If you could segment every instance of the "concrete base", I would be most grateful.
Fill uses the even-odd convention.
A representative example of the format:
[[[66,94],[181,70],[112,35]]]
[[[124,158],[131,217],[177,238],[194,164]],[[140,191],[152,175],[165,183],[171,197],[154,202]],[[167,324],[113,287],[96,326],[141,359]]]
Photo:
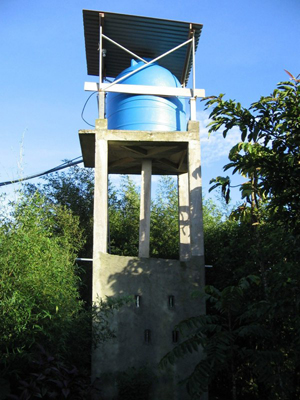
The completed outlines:
[[[115,330],[116,338],[104,343],[93,353],[92,362],[92,373],[93,379],[100,378],[100,385],[102,392],[103,400],[111,400],[117,397],[116,384],[116,374],[120,371],[125,371],[133,367],[138,368],[146,366],[156,375],[157,379],[149,394],[149,399],[185,400],[189,398],[184,387],[178,385],[178,381],[189,375],[192,371],[195,364],[201,357],[201,353],[195,353],[193,359],[189,356],[170,367],[168,371],[158,371],[158,364],[162,357],[178,344],[173,342],[172,333],[176,324],[189,317],[205,313],[205,304],[203,300],[191,300],[191,292],[204,286],[204,257],[193,257],[185,262],[174,260],[113,256],[105,253],[98,253],[93,266],[94,295],[103,298],[110,296],[116,297],[130,295],[134,296],[139,295],[139,308],[134,302],[116,312],[110,326]],[[150,339],[148,343],[145,339],[145,329],[150,331]],[[182,338],[179,333],[179,342]]]

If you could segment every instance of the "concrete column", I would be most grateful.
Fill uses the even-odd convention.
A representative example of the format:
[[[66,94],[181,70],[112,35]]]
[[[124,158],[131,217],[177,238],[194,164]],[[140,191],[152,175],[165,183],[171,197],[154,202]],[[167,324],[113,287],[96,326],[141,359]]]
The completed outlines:
[[[191,234],[190,232],[191,240],[191,256],[204,256],[203,227],[202,198],[201,164],[200,145],[200,139],[198,140],[190,140],[188,147],[188,164],[190,205],[190,224]],[[189,132],[198,132],[199,136],[199,122],[189,121],[189,127],[188,125]]]
[[[104,119],[105,117],[105,93],[103,92],[98,92],[98,103],[99,115],[99,119]]]
[[[152,164],[152,160],[143,160],[142,164],[141,177],[141,188],[140,211],[140,215],[139,238],[139,257],[149,258],[150,246],[150,217],[151,195],[151,184]]]
[[[179,215],[179,238],[180,244],[179,255],[180,261],[185,261],[189,259],[191,255],[190,230],[190,222],[189,199],[189,190],[188,173],[183,173],[185,174],[178,175],[178,185]]]
[[[108,219],[108,144],[101,134],[101,129],[105,129],[107,123],[106,120],[97,120],[96,123],[95,146],[95,180],[94,203],[94,218],[93,257],[94,259],[98,257],[100,252],[107,253]]]

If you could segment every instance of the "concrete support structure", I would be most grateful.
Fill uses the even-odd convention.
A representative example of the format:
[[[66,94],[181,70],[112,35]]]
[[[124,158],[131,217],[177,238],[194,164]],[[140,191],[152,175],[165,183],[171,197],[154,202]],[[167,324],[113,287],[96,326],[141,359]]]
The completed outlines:
[[[107,253],[107,228],[108,222],[107,199],[107,178],[109,173],[142,173],[139,252],[139,257],[149,257],[150,217],[151,191],[151,174],[178,174],[179,202],[180,249],[179,256],[180,260],[184,261],[194,257],[204,257],[203,232],[202,201],[199,125],[198,121],[189,121],[188,130],[183,132],[125,131],[107,129],[107,121],[99,118],[96,122],[96,129],[80,131],[80,138],[85,165],[95,167],[95,192],[94,257],[100,252]]]
[[[190,226],[190,217],[189,194],[189,177],[188,173],[183,173],[185,174],[178,175],[178,187],[179,225],[179,242],[180,246],[179,251],[179,258],[182,262],[188,260],[191,256]]]
[[[143,257],[148,258],[150,253],[150,219],[151,197],[151,186],[152,164],[151,160],[142,160],[141,177],[141,188],[140,211],[139,239],[139,257]]]
[[[158,370],[158,364],[162,357],[179,343],[173,342],[173,335],[174,327],[182,320],[196,315],[205,314],[205,301],[191,300],[191,293],[204,286],[204,268],[196,257],[184,262],[177,260],[169,260],[149,258],[127,257],[99,253],[94,262],[94,278],[98,283],[98,292],[109,297],[115,297],[127,295],[140,295],[140,303],[138,308],[134,302],[121,308],[110,322],[110,326],[115,332],[116,338],[100,345],[92,355],[92,379],[99,378],[99,386],[101,390],[101,400],[111,400],[116,398],[117,392],[115,371],[126,371],[134,367],[138,372],[140,368],[146,367],[153,370],[157,377],[149,395],[149,400],[189,400],[185,386],[177,383],[178,376],[182,380],[192,372],[194,367],[201,357],[201,352],[197,352],[184,359],[180,360],[168,370]],[[150,330],[150,339],[148,343],[145,339],[145,330]],[[173,302],[170,306],[169,297],[173,296]],[[179,333],[178,341],[183,340]]]
[[[139,307],[133,304],[129,307],[125,307],[114,316],[110,326],[116,331],[117,339],[106,343],[93,353],[92,365],[94,378],[103,377],[106,386],[101,382],[102,391],[101,395],[104,400],[111,400],[116,395],[115,378],[114,373],[132,367],[138,368],[146,364],[157,373],[157,364],[163,356],[175,346],[173,331],[177,323],[186,318],[205,312],[205,301],[193,301],[189,295],[196,289],[204,286],[204,262],[200,155],[199,122],[189,121],[187,132],[107,130],[107,120],[98,119],[95,130],[80,131],[80,139],[85,166],[95,167],[94,247],[93,262],[93,299],[126,295],[139,296]],[[107,232],[108,218],[107,179],[109,173],[129,173],[142,174],[140,221],[139,257],[121,257],[107,254]],[[151,174],[178,175],[180,245],[179,260],[149,259],[151,183]],[[166,373],[160,373],[149,398],[155,400],[162,398],[173,400],[184,400],[188,399],[185,389],[177,387],[176,376],[183,377],[192,372],[193,366],[199,359],[196,353],[196,359],[180,362]],[[149,332],[150,342],[145,342],[145,331]]]
[[[204,256],[203,226],[202,199],[201,165],[200,152],[200,144],[199,140],[192,139],[189,143],[188,150],[188,158],[189,192],[190,214],[190,230],[191,252],[191,256]],[[189,121],[188,129],[191,132],[199,135],[199,123],[195,121]]]
[[[106,129],[107,125],[107,120],[98,120],[95,137],[95,178],[94,207],[94,254],[100,251],[105,253],[107,250],[108,218],[108,147],[108,143],[103,137],[103,133]]]

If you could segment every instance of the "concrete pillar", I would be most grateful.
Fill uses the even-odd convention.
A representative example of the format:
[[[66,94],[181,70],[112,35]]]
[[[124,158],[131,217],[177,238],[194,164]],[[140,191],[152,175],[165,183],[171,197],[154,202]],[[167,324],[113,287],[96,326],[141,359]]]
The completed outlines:
[[[198,140],[190,140],[188,147],[188,165],[189,183],[190,205],[190,225],[191,233],[190,231],[191,243],[191,256],[204,256],[203,227],[202,198],[201,164],[200,145],[200,139]],[[193,121],[189,121],[188,128],[189,132],[199,133],[199,122]]]
[[[191,255],[190,230],[190,222],[189,199],[189,190],[188,173],[185,173],[178,176],[178,185],[179,215],[179,243],[180,241],[179,257],[180,261],[185,261],[189,259]]]
[[[139,238],[139,257],[144,257],[149,258],[150,248],[150,217],[151,195],[151,184],[152,164],[152,160],[143,160],[142,164],[141,177],[141,188],[140,211],[140,215]]]
[[[93,259],[97,258],[100,252],[107,253],[108,219],[108,145],[106,140],[101,137],[101,129],[106,129],[107,124],[106,120],[97,120],[96,123],[95,146],[95,180],[94,203],[94,231],[93,254]]]
[[[98,105],[99,115],[99,119],[104,119],[105,117],[105,93],[103,92],[98,92]]]

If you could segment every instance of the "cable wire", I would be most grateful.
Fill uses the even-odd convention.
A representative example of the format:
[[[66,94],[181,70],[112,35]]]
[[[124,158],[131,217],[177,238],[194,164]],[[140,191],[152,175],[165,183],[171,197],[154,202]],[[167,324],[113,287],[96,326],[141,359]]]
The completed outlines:
[[[84,117],[83,116],[85,109],[86,106],[91,97],[95,94],[99,92],[93,92],[87,99],[84,105],[81,113],[81,117],[83,121],[87,124],[92,127],[95,127],[95,125],[93,125],[86,121]]]
[[[33,175],[15,180],[3,182],[0,182],[0,187],[5,186],[12,184],[21,182],[46,175],[60,170],[66,168],[79,164],[83,162],[83,159],[80,157],[77,157],[60,165],[51,169],[38,174]],[[84,105],[81,113],[81,117],[85,123],[92,127],[96,127],[93,125],[86,121],[84,117],[83,116],[86,106],[91,97],[98,92],[93,92],[87,99]],[[78,161],[74,161],[78,159],[78,158],[82,159]]]
[[[58,166],[43,172],[23,178],[18,179],[12,181],[0,182],[0,187],[2,186],[6,186],[12,184],[21,182],[35,178],[52,173],[81,163],[83,162],[83,160],[81,156],[80,156],[68,161],[67,161],[62,164]],[[81,158],[80,159],[80,160],[77,159]]]
[[[86,121],[84,117],[83,116],[85,109],[86,106],[91,97],[96,93],[98,93],[98,91],[96,91],[92,93],[87,99],[84,105],[81,113],[81,117],[83,121],[87,124],[92,127],[95,127],[95,125],[93,125]],[[109,82],[110,83],[114,82],[113,81],[106,78],[105,77],[105,81]]]

